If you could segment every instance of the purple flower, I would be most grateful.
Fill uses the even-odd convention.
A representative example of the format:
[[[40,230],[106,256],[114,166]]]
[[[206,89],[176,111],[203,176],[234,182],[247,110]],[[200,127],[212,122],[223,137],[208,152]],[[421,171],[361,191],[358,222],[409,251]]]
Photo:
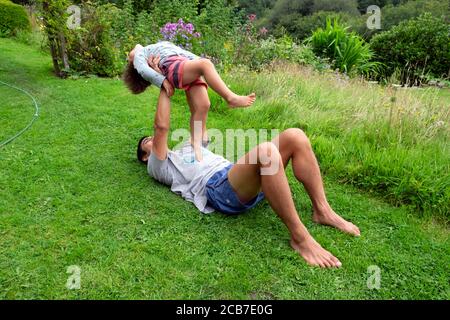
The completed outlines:
[[[164,40],[173,42],[183,48],[188,49],[192,48],[192,42],[191,44],[192,39],[200,37],[202,35],[198,32],[194,32],[195,28],[192,23],[185,23],[181,18],[175,23],[168,22],[160,29],[160,33]]]

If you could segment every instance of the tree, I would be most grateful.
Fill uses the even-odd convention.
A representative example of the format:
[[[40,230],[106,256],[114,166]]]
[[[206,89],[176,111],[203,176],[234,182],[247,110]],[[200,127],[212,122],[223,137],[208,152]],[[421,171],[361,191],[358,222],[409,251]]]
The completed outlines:
[[[314,4],[314,0],[278,0],[275,5],[270,15],[270,21],[272,25],[277,24],[282,20],[288,21],[290,20],[285,18],[289,17],[298,16],[303,16],[311,14]]]
[[[67,15],[66,11],[69,5],[66,0],[41,0],[43,21],[45,32],[47,35],[49,45],[55,74],[60,77],[65,77],[69,67],[69,62],[67,53],[67,49],[65,33]]]
[[[368,7],[372,5],[375,5],[381,8],[388,4],[393,4],[397,5],[398,4],[402,1],[405,1],[403,0],[358,0],[358,8],[361,13],[366,13]]]
[[[277,1],[275,0],[239,0],[239,7],[244,10],[247,14],[256,14],[258,18],[259,17],[262,17],[267,14],[268,11],[273,8],[273,7]]]
[[[357,15],[358,13],[358,5],[357,0],[332,0],[334,1],[326,0],[314,0],[313,12],[323,11],[344,12],[351,14]]]

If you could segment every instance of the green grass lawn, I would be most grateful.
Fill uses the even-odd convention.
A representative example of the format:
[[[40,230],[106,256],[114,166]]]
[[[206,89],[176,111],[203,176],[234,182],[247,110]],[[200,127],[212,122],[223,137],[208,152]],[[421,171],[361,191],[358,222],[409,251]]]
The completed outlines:
[[[229,218],[221,214],[203,215],[190,204],[147,176],[145,168],[135,160],[135,146],[138,138],[149,133],[156,104],[157,92],[154,88],[139,96],[131,96],[118,79],[81,78],[76,80],[61,80],[52,76],[50,56],[11,40],[0,39],[0,80],[25,88],[35,95],[41,105],[41,116],[29,131],[0,151],[0,299],[60,298],[65,299],[134,299],[232,299],[448,299],[450,250],[447,227],[427,217],[423,217],[404,207],[396,207],[326,175],[325,182],[329,200],[335,210],[358,225],[363,235],[356,239],[332,229],[315,225],[311,220],[311,206],[303,189],[290,174],[294,198],[302,219],[314,237],[344,263],[339,270],[324,270],[309,267],[289,246],[287,230],[265,201],[244,215]],[[10,88],[0,85],[0,141],[6,139],[27,124],[34,111],[29,99]],[[208,125],[212,128],[260,127],[257,117],[249,124],[263,101],[258,102],[254,110],[229,110],[213,95]],[[172,109],[172,128],[188,127],[188,109],[182,93],[176,93]],[[81,290],[66,289],[67,266],[76,265],[81,268]],[[368,267],[373,265],[381,268],[381,286],[379,290],[367,288]],[[230,83],[241,92],[237,80],[230,79]]]

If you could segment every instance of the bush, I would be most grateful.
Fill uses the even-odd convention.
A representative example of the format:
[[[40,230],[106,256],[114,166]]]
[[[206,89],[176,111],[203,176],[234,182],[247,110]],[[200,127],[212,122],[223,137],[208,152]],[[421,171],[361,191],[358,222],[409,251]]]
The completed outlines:
[[[242,37],[242,22],[244,19],[243,13],[237,10],[235,6],[226,4],[226,1],[205,1],[205,6],[194,20],[196,26],[202,37],[199,48],[194,48],[194,52],[198,53],[202,53],[209,57],[212,57],[218,68],[226,70],[230,68],[234,62],[233,59],[235,53],[240,47]]]
[[[110,5],[102,5],[97,7],[89,5],[84,5],[81,10],[83,23],[80,27],[74,30],[69,30],[67,37],[68,43],[68,54],[72,73],[91,74],[96,74],[102,76],[113,76],[118,74],[122,68],[122,64],[120,60],[120,53],[112,37],[112,30],[110,21],[110,17],[114,17],[119,9]]]
[[[389,30],[401,22],[419,17],[422,13],[430,13],[436,17],[444,17],[448,23],[450,20],[450,6],[446,3],[439,0],[418,0],[414,1],[409,1],[399,5],[388,4],[381,9],[381,29],[368,29],[366,25],[367,20],[371,14],[366,14],[365,12],[359,17],[352,17],[351,21],[345,21],[352,25],[352,30],[353,30],[363,36],[365,40],[369,41],[376,34]]]
[[[176,21],[181,18],[186,21],[193,21],[198,13],[198,8],[199,0],[173,0],[169,1],[165,0],[155,0],[152,7],[151,11],[152,17],[155,21],[158,26],[162,26],[169,21]]]
[[[367,43],[359,36],[353,32],[347,32],[348,27],[341,26],[336,18],[332,24],[331,19],[327,19],[327,24],[325,29],[320,28],[314,32],[312,36],[308,40],[314,50],[315,54],[323,58],[328,58],[332,64],[332,66],[342,72],[349,74],[354,73],[368,75],[377,71],[380,63],[371,61],[373,57],[373,53]]]
[[[250,56],[250,63],[246,66],[253,70],[259,71],[264,70],[265,67],[276,61],[283,61],[301,64],[310,65],[319,70],[323,70],[325,67],[322,61],[318,58],[315,55],[309,46],[296,44],[292,38],[289,35],[285,34],[278,38],[270,36],[266,39],[260,39],[252,52]]]
[[[428,13],[426,13],[415,19],[403,22],[399,25],[394,27],[390,30],[379,34],[373,37],[371,41],[371,46],[379,58],[384,64],[382,71],[381,77],[386,78],[398,72],[401,83],[411,85],[419,85],[428,77],[432,76],[440,78],[448,78],[450,74],[450,44],[449,40],[450,32],[450,26],[442,19],[437,18]]]
[[[296,45],[291,38],[287,35],[277,39],[272,37],[265,39],[260,40],[253,53],[250,65],[250,67],[257,70],[270,63],[275,60],[282,60],[291,61],[295,59],[296,55]]]
[[[19,30],[29,32],[31,31],[31,25],[27,14],[25,10],[22,6],[13,3],[8,0],[0,0],[0,36],[11,36],[16,34]]]
[[[93,74],[110,77],[119,75],[123,70],[128,53],[138,42],[144,45],[155,42],[160,38],[159,29],[146,11],[143,11],[138,14],[134,14],[131,1],[125,1],[122,9],[111,4],[101,5],[83,4],[82,9],[82,23],[80,28],[68,31],[68,52],[70,63],[71,72],[77,74]]]
[[[443,14],[448,20],[450,17],[450,7],[448,2],[437,0],[417,0],[415,1],[409,1],[402,5],[396,6],[392,5],[388,5],[382,9],[382,30],[386,31],[397,25],[401,22],[407,20],[414,19],[427,12],[431,14],[436,17],[441,17]]]

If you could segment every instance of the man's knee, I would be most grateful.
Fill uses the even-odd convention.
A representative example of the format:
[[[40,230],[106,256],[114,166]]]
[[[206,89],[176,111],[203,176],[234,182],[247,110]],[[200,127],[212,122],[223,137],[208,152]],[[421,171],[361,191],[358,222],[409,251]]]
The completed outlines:
[[[271,166],[276,162],[274,161],[278,161],[281,159],[281,155],[277,147],[274,143],[270,142],[265,142],[258,145],[258,163],[262,166]]]
[[[283,133],[285,134],[291,145],[300,146],[309,146],[310,144],[309,140],[304,131],[298,128],[292,128],[285,130]]]

